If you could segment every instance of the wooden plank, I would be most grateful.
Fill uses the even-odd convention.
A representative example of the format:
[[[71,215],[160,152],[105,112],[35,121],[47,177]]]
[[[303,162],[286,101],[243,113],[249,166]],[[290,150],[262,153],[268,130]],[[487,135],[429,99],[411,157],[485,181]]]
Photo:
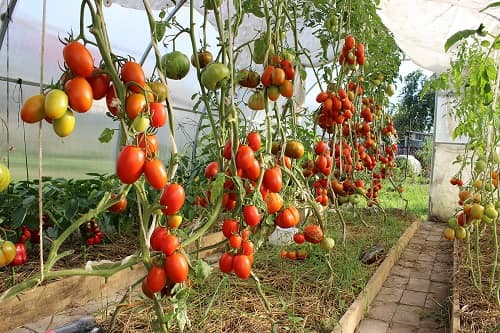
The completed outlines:
[[[146,270],[142,264],[138,264],[129,269],[125,269],[110,277],[107,281],[102,277],[82,276],[77,276],[65,278],[24,292],[14,297],[0,303],[0,312],[2,320],[0,320],[0,332],[4,332],[24,324],[36,321],[41,318],[53,315],[60,312],[85,305],[93,300],[105,300],[128,288],[133,283],[146,274]],[[200,240],[201,247],[213,245],[225,239],[221,231],[207,235]],[[200,252],[200,259],[217,251],[217,248]],[[196,250],[196,246],[192,244],[185,249],[188,253]]]

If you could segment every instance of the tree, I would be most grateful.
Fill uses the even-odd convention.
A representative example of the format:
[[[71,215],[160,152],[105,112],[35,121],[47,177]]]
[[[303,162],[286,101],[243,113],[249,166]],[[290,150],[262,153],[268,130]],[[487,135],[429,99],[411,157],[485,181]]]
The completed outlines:
[[[423,88],[426,82],[429,80],[421,70],[416,70],[404,77],[404,86],[399,96],[399,103],[396,111],[393,116],[395,126],[402,137],[408,130],[424,132],[430,131],[433,125],[434,119],[435,96],[434,91],[430,89],[423,93]]]

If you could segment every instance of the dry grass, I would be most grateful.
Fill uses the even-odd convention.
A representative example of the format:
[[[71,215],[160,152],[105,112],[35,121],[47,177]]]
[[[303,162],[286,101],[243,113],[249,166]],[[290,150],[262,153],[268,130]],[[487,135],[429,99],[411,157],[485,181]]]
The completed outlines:
[[[482,281],[482,294],[478,289],[474,287],[468,266],[465,245],[465,241],[458,246],[456,255],[458,259],[457,264],[457,270],[454,275],[454,285],[457,289],[459,294],[459,301],[461,328],[460,332],[467,333],[475,333],[500,332],[500,308],[496,304],[496,295],[490,295],[489,277],[491,273],[494,254],[494,243],[490,226],[486,226],[482,233],[480,250]],[[497,277],[499,273],[500,267],[497,264]],[[500,238],[500,233],[497,229],[497,234]],[[472,251],[475,251],[472,243]]]

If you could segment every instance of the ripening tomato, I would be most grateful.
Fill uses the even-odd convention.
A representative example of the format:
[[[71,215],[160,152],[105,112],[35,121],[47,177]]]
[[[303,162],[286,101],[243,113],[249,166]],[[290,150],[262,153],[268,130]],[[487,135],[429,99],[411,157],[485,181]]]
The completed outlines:
[[[236,255],[233,260],[233,269],[235,273],[238,277],[242,279],[246,279],[250,276],[251,270],[251,262],[249,256],[245,255]]]
[[[239,225],[237,221],[233,219],[229,218],[228,218],[223,221],[222,229],[223,235],[227,238],[229,238],[232,234],[237,233],[238,233],[239,229]]]
[[[320,226],[318,225],[308,225],[304,227],[303,231],[306,242],[307,241],[311,243],[316,244],[320,243],[323,238],[323,232]]]
[[[110,84],[107,90],[106,95],[106,104],[108,109],[110,113],[116,116],[117,116],[118,112],[118,109],[116,105],[115,106],[116,100],[117,98],[115,89],[113,85],[114,84]]]
[[[146,101],[145,96],[141,93],[134,93],[132,94],[126,98],[126,110],[127,114],[130,119],[134,119],[141,113],[146,110]]]
[[[318,141],[314,147],[315,153],[319,155],[323,154],[324,153],[328,150],[328,148],[327,144],[323,141]]]
[[[91,76],[94,70],[94,60],[92,55],[86,47],[78,42],[74,41],[67,43],[63,49],[63,57],[65,62],[68,67],[76,76],[87,77]]]
[[[141,288],[144,295],[149,298],[152,299],[154,298],[154,294],[149,288],[147,285],[147,279],[144,279],[141,285]],[[51,330],[53,331],[46,331],[46,333],[55,333],[55,331]]]
[[[303,144],[299,141],[295,140],[291,140],[286,143],[285,150],[285,155],[293,159],[297,159],[301,158],[304,154],[304,148]]]
[[[156,128],[160,128],[164,126],[167,120],[167,113],[163,104],[154,102],[150,103],[151,121],[151,126]]]
[[[270,169],[269,169],[264,172],[263,182],[264,186],[272,192],[278,192],[281,190],[282,186],[282,174],[280,166],[276,166]]]
[[[106,96],[110,83],[110,78],[108,74],[104,73],[97,73],[98,69],[95,69],[93,75],[87,78],[87,80],[90,85],[92,89],[92,93],[94,100],[99,100]]]
[[[13,243],[9,241],[1,241],[0,246],[0,267],[6,266],[12,262],[16,255],[16,245]]]
[[[147,288],[153,293],[161,291],[166,284],[167,280],[167,275],[164,268],[160,266],[155,266],[153,265],[148,272],[146,279]]]
[[[268,98],[272,101],[277,101],[280,96],[280,90],[278,86],[272,85],[269,88],[268,86],[267,92]]]
[[[248,146],[253,149],[251,150],[257,151],[260,149],[261,145],[261,137],[259,132],[254,131],[249,133],[248,132],[247,138]]]
[[[154,158],[156,159],[148,160],[146,161],[144,167],[144,172],[147,182],[154,188],[158,190],[164,188],[167,183],[168,179],[167,169],[164,164],[161,160]]]
[[[138,147],[129,145],[124,147],[119,154],[117,159],[116,166],[116,173],[121,182],[127,184],[131,184],[138,180],[142,174],[144,169],[145,159],[145,154],[144,150]]]
[[[165,270],[167,274],[168,279],[174,283],[181,283],[185,281],[188,277],[189,269],[188,262],[185,256],[181,252],[176,252],[166,258],[165,265]]]
[[[116,203],[108,208],[109,211],[116,213],[122,213],[126,209],[128,204],[126,196],[122,196],[120,200]],[[110,199],[114,199],[118,196],[116,194],[112,194]]]
[[[45,118],[44,105],[44,101],[45,97],[42,95],[33,95],[25,101],[21,109],[20,114],[22,120],[27,123],[35,123],[40,121]]]
[[[265,88],[271,86],[272,82],[272,74],[275,68],[274,66],[268,66],[264,71],[261,77],[261,81]]]
[[[131,90],[135,92],[140,93],[142,89],[139,87],[144,87],[145,83],[145,77],[144,72],[140,64],[130,61],[125,63],[121,69],[121,79],[125,84],[132,83],[127,87]]]
[[[85,78],[81,77],[75,77],[65,83],[64,89],[68,97],[70,107],[75,111],[80,113],[84,113],[90,110],[92,106],[93,100],[93,92],[91,86]]]
[[[183,219],[182,215],[174,214],[176,215],[169,215],[167,218],[168,227],[172,229],[177,229],[180,225],[181,224]]]
[[[253,205],[248,205],[243,208],[243,216],[245,221],[248,226],[256,226],[259,224],[262,217],[260,215],[257,207]]]
[[[213,161],[208,164],[205,169],[205,176],[207,179],[211,179],[215,177],[218,172],[218,163],[215,161]]]
[[[161,245],[161,250],[164,254],[168,256],[173,255],[180,245],[180,243],[177,237],[176,236],[171,234],[167,234],[162,244]]]
[[[63,116],[53,120],[52,125],[54,131],[57,135],[61,137],[65,137],[69,135],[73,132],[75,125],[76,120],[74,115],[72,111],[71,110],[67,110]]]
[[[281,95],[287,98],[289,98],[293,96],[293,84],[291,80],[285,80],[279,87],[279,91]]]
[[[244,170],[247,169],[251,167],[254,160],[254,151],[249,146],[245,145],[240,145],[238,148],[236,156],[236,167]]]
[[[219,268],[221,272],[228,274],[232,272],[233,268],[233,262],[234,256],[230,253],[225,253],[220,257],[219,262]]]
[[[255,181],[258,179],[261,170],[259,161],[257,159],[253,159],[252,164],[250,167],[244,170],[243,171],[243,176],[248,179]]]
[[[136,136],[139,147],[143,149],[145,151],[146,155],[148,158],[158,153],[159,148],[159,144],[157,136],[153,134],[148,134],[140,133]]]
[[[45,96],[44,103],[44,107],[45,115],[49,118],[53,120],[64,116],[68,108],[69,103],[68,102],[68,98],[67,94],[63,91],[58,89],[53,89]]]
[[[178,213],[182,207],[184,203],[185,199],[185,193],[184,189],[181,185],[174,183],[166,185],[163,191],[162,195],[160,199],[160,204],[167,207],[161,211],[166,215],[172,215]]]
[[[274,68],[271,74],[271,81],[272,85],[274,85],[279,86],[285,82],[286,76],[285,71],[282,69],[278,67],[279,68]]]
[[[153,250],[157,251],[161,251],[163,244],[165,243],[168,232],[167,228],[163,227],[159,226],[161,227],[156,227],[153,232],[150,239],[150,245]]]
[[[296,226],[299,223],[300,217],[298,210],[295,207],[291,206],[281,211],[275,220],[276,224],[282,228],[288,228]]]
[[[283,199],[279,193],[275,193],[271,192],[266,195],[265,200],[267,206],[268,214],[272,214],[278,211],[282,208],[284,202]]]
[[[223,150],[223,157],[228,160],[230,160],[232,155],[232,142],[233,141],[229,140],[225,143]]]

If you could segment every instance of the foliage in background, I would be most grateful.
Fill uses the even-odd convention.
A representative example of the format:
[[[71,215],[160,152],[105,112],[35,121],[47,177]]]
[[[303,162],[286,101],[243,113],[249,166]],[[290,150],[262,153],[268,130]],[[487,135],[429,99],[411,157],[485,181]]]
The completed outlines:
[[[434,90],[429,89],[423,90],[426,83],[429,80],[421,70],[417,70],[408,74],[404,79],[404,86],[399,96],[399,103],[393,117],[395,126],[402,135],[409,130],[413,131],[428,132],[432,128],[434,121],[435,95]]]
[[[432,160],[433,148],[433,137],[426,137],[423,142],[423,144],[421,148],[416,152],[415,157],[421,162],[422,168],[422,172],[423,176],[428,177],[430,176],[430,172]]]

